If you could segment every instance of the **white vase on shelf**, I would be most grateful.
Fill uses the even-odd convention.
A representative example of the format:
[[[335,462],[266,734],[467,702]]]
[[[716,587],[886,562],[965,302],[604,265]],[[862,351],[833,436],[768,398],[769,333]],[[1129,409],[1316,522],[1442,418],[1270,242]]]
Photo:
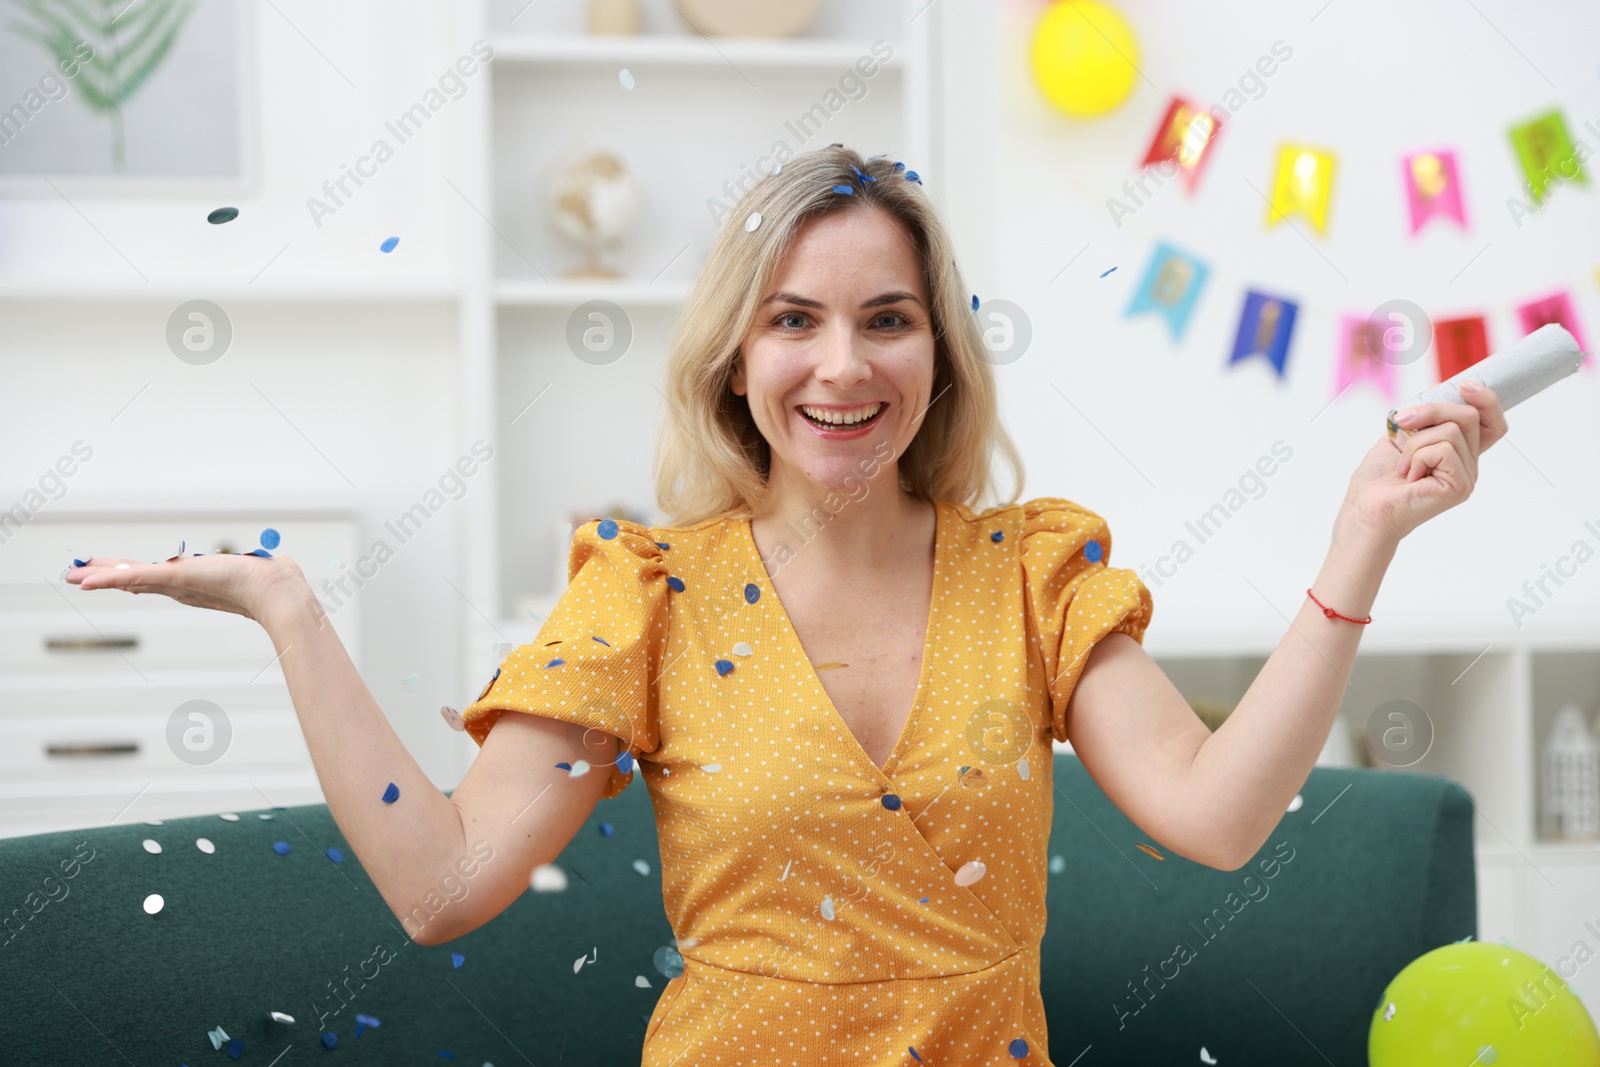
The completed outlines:
[[[1576,705],[1569,704],[1562,707],[1555,717],[1543,749],[1544,790],[1542,799],[1543,833],[1547,839],[1592,841],[1600,838],[1600,740],[1592,736],[1581,711]]]

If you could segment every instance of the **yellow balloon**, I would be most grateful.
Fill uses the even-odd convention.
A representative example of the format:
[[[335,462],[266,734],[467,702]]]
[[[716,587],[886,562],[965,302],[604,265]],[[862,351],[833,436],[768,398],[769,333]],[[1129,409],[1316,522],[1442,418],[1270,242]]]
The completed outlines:
[[[1503,945],[1461,941],[1436,948],[1412,961],[1390,982],[1370,1019],[1368,1056],[1371,1067],[1478,1067],[1497,1063],[1502,1067],[1555,1064],[1564,1067],[1600,1067],[1600,1035],[1585,1007],[1560,975],[1536,958]]]
[[[1138,73],[1139,49],[1130,27],[1113,8],[1093,0],[1058,0],[1042,17],[1034,33],[1032,52],[1033,69],[1041,90],[1051,102],[1069,114],[1079,117],[1095,117],[1111,111],[1129,95]]]

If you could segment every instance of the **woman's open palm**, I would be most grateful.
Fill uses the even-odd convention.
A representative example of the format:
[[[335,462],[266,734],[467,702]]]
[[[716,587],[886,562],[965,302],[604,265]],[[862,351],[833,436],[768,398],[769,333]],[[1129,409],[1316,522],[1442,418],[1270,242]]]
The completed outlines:
[[[244,554],[215,553],[175,557],[166,561],[151,563],[105,557],[91,557],[85,566],[69,566],[65,580],[86,589],[117,588],[133,593],[154,593],[164,595],[184,604],[242,615],[259,622],[262,609],[296,581],[304,582],[302,571],[293,559],[280,555],[267,557]]]

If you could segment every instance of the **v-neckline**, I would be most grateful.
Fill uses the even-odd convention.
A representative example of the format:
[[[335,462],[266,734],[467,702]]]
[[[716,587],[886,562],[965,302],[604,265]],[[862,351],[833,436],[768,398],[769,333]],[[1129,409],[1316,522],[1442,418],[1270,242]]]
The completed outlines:
[[[778,618],[808,669],[810,681],[833,723],[867,766],[880,778],[887,780],[902,758],[922,706],[930,671],[930,661],[935,653],[944,570],[943,547],[944,506],[935,499],[934,568],[928,616],[925,624],[918,679],[911,706],[897,738],[885,763],[881,768],[873,761],[834,704],[809,657],[767,571],[754,538],[751,518],[747,514],[738,521],[744,541],[763,578],[767,593],[772,596]]]

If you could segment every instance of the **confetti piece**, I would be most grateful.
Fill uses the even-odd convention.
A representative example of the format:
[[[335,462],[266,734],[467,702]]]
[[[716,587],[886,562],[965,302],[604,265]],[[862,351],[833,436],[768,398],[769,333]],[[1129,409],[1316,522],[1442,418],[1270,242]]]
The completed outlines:
[[[328,859],[335,864],[342,864],[343,860],[343,856],[339,849],[333,848],[328,848],[325,853]]]
[[[609,540],[617,537],[619,526],[613,519],[607,518],[598,522],[597,527],[597,533],[603,539]]]
[[[974,293],[971,298],[971,309],[975,311],[979,309],[980,305],[979,297]]]
[[[921,180],[917,173],[918,172],[907,170],[904,175],[905,179],[918,184],[922,184]]]
[[[274,814],[267,812],[257,814],[258,819],[264,821],[269,821],[273,819]]]
[[[286,841],[278,841],[273,843],[273,848],[276,853],[280,855],[288,855],[292,849]]]
[[[762,221],[762,215],[758,212],[753,212],[747,218],[745,222],[745,228],[747,232],[752,232],[758,228]]]
[[[680,953],[674,948],[670,946],[663,946],[655,951],[653,958],[653,963],[658,972],[669,979],[675,978],[683,973],[684,965]]]
[[[851,169],[860,181],[864,183],[869,182],[876,182],[875,178],[866,174],[853,164],[851,164]]]
[[[241,1057],[243,1049],[243,1043],[241,1039],[235,1038],[227,1043],[226,1050],[231,1060],[237,1060]]]
[[[780,173],[782,164],[781,163],[775,163],[772,170],[770,171],[770,175],[775,176]]]
[[[321,1035],[320,1041],[326,1049],[331,1050],[337,1045],[338,1041],[337,1036],[333,1033],[325,1030]],[[360,1032],[358,1027],[357,1034]]]
[[[632,771],[634,764],[634,758],[631,753],[624,751],[618,758],[616,762],[616,766],[621,773],[626,774]]]
[[[662,542],[654,542],[658,547],[664,550],[670,549],[670,543]]]
[[[1016,767],[1019,777],[1023,780],[1027,780],[1030,778],[1031,770],[1030,766],[1026,758],[1018,760]]]
[[[324,564],[326,569],[337,569],[340,565],[340,558],[338,553],[333,550],[329,550],[325,555]]]
[[[562,761],[555,764],[555,768],[566,770],[570,772],[572,768],[570,762]]]
[[[242,553],[242,555],[262,557],[263,558],[271,558],[271,554],[263,549],[257,549],[247,553]]]
[[[395,783],[390,782],[381,798],[384,803],[392,804],[399,798],[399,789]]]
[[[702,769],[710,773],[714,773],[718,772],[722,769],[722,765],[720,763],[704,764]]]
[[[1092,562],[1100,561],[1103,556],[1103,546],[1096,540],[1090,540],[1086,545],[1084,551],[1085,558]]]
[[[1207,1049],[1203,1046],[1200,1052],[1200,1058],[1203,1063],[1210,1065],[1214,1065],[1218,1062],[1214,1057],[1210,1055]]]
[[[638,988],[653,988],[652,984],[649,981],[644,975],[637,975],[635,981],[635,986]]]
[[[1050,858],[1048,866],[1049,872],[1053,874],[1063,873],[1066,869],[1066,862],[1064,856],[1056,855]]]
[[[720,676],[726,676],[734,669],[734,665],[731,661],[724,659],[719,659],[715,661],[715,667]]]
[[[815,665],[814,669],[817,671],[842,668],[848,667],[848,663],[833,661]]]
[[[453,969],[459,969],[463,964],[465,960],[464,955],[457,953],[452,953],[451,956]]]
[[[648,863],[641,859],[635,859],[632,864],[633,868],[639,875],[647,877],[650,873],[650,867]]]
[[[749,656],[753,654],[753,648],[749,643],[741,641],[734,644],[732,648],[732,654],[740,656]]]
[[[597,642],[598,642],[607,647],[611,647],[609,643],[603,639],[597,636],[593,636],[592,639]]]
[[[743,593],[745,599],[747,603],[754,604],[759,600],[761,592],[759,586],[754,583],[747,583],[744,588]]]
[[[610,837],[614,835],[614,827],[609,822],[602,822],[599,826],[599,832],[606,837]]]
[[[207,1034],[215,1049],[220,1050],[224,1044],[229,1040],[228,1036],[220,1025],[216,1028]]]
[[[923,1062],[921,1057],[914,1048],[908,1046],[908,1051],[919,1063]]]
[[[1101,274],[1100,277],[1103,278],[1107,276],[1111,273],[1117,268],[1114,266]]]
[[[1003,541],[1004,535],[1003,530],[996,530],[991,535],[991,542],[998,543]]]
[[[792,864],[792,858],[787,861],[784,869],[780,877],[780,882],[786,880],[787,875]]]
[[[624,67],[619,73],[619,81],[623,88],[627,90],[631,90],[635,88],[635,79],[630,70]]]
[[[162,850],[160,844],[153,839],[145,839],[142,843],[144,850],[148,853],[155,855],[160,854]]]
[[[580,759],[574,762],[569,773],[571,777],[579,777],[584,775],[591,769],[591,765],[585,760]]]
[[[154,915],[161,911],[164,906],[164,898],[159,894],[150,894],[143,902],[143,909],[147,915]]]
[[[545,665],[546,669],[547,669],[562,665],[566,662],[564,659],[558,657],[553,659]]]
[[[115,565],[114,569],[130,569],[131,565],[124,563],[120,563]]]
[[[401,679],[402,684],[409,692],[417,692],[420,688],[420,675],[413,673]]]
[[[685,585],[680,579],[675,576],[669,576],[666,583],[675,591],[680,592],[684,591]]]
[[[892,811],[896,811],[900,809],[902,805],[901,798],[897,795],[890,793],[884,795],[880,798],[883,807]]]
[[[272,1011],[269,1013],[272,1020],[279,1023],[292,1024],[295,1022],[294,1018],[288,1014],[276,1011]]]
[[[399,240],[398,236],[391,236],[383,241],[380,247],[380,251],[384,253],[391,253],[398,244]]]
[[[144,824],[154,826],[159,826],[163,825],[163,821],[159,819],[147,819],[143,820]]]
[[[1029,1053],[1029,1047],[1027,1041],[1021,1038],[1018,1038],[1011,1041],[1008,1047],[1008,1051],[1013,1058],[1021,1059],[1027,1057]]]
[[[1385,1021],[1391,1021],[1396,1013],[1396,1006],[1393,1002],[1389,1002],[1384,1009],[1383,1017]]]
[[[955,884],[962,886],[970,886],[983,878],[986,873],[986,866],[982,861],[974,860],[963,865],[954,875]]]
[[[447,706],[442,706],[440,710],[442,718],[451,729],[458,731],[464,731],[465,726],[463,718],[457,710]]]
[[[234,207],[220,207],[210,212],[207,217],[207,221],[214,225],[218,225],[229,222],[238,217],[239,213],[238,209]]]
[[[924,896],[919,900],[919,904],[926,904],[930,897]]]
[[[1135,847],[1148,854],[1158,860],[1164,861],[1164,857],[1155,849],[1142,843],[1135,843]]]
[[[564,871],[558,866],[554,864],[546,864],[535,868],[532,874],[530,882],[531,888],[537,892],[561,892],[566,890],[568,886],[568,881]]]
[[[1294,812],[1300,809],[1303,804],[1303,796],[1297,793],[1287,807],[1287,812]]]
[[[197,848],[204,854],[210,855],[215,853],[215,846],[213,842],[206,838],[197,838],[195,843]]]
[[[825,896],[821,903],[821,913],[824,919],[831,921],[835,918],[834,906],[832,901],[831,896]]]
[[[260,535],[259,539],[261,546],[266,549],[276,549],[281,544],[281,535],[275,528],[266,528]]]
[[[229,812],[219,814],[219,818],[225,821],[234,822],[239,822],[239,817],[237,814]]]
[[[854,190],[852,186],[848,185],[835,185],[831,187],[834,193],[846,195],[853,195]]]

